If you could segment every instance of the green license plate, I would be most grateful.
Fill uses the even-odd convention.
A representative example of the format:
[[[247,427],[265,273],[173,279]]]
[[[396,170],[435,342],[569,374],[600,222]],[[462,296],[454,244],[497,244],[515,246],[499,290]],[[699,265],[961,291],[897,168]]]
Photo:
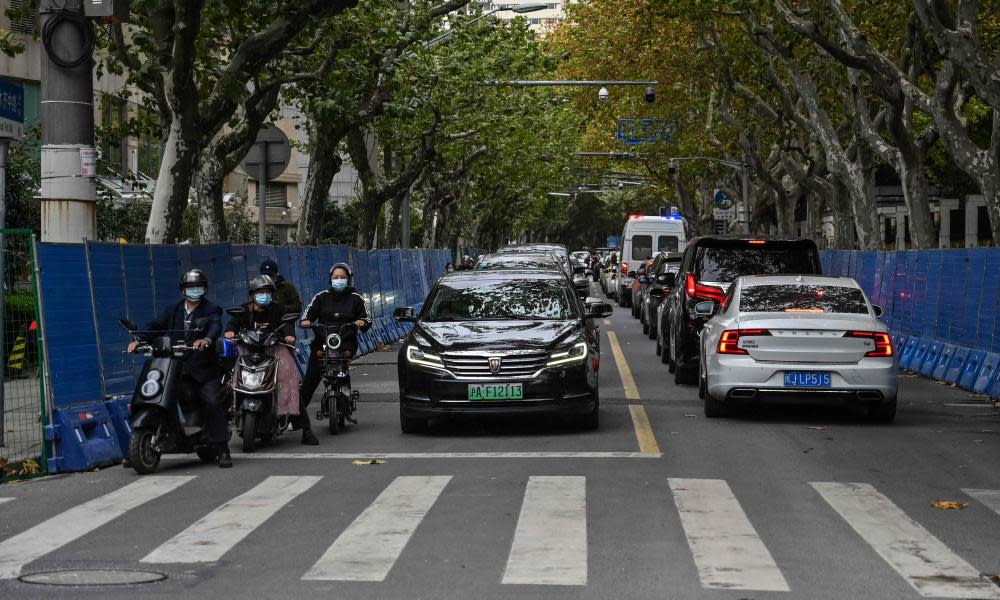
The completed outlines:
[[[521,383],[509,384],[470,384],[468,387],[468,400],[473,401],[512,400],[519,400],[523,399],[523,388]]]

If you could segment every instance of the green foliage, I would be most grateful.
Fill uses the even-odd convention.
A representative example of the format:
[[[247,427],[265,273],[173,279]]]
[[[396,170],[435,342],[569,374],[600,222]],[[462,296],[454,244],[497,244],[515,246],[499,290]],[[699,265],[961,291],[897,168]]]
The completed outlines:
[[[38,150],[40,142],[40,124],[25,128],[22,139],[9,147],[6,173],[5,216],[5,227],[10,228],[22,228],[31,229],[40,235],[40,204],[36,196],[40,185],[40,160]]]
[[[336,200],[330,200],[327,205],[326,212],[326,217],[321,235],[322,243],[329,244],[340,244],[353,245],[356,239],[360,221],[360,204],[356,200],[348,203],[342,207]]]

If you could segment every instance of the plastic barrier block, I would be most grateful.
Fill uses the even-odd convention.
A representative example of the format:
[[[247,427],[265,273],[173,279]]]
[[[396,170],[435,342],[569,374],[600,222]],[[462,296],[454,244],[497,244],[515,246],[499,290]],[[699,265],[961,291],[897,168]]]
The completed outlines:
[[[900,361],[900,366],[905,369],[912,370],[922,341],[918,336],[910,336],[902,350]]]
[[[989,394],[996,378],[997,374],[1000,373],[1000,353],[988,353],[983,361],[982,365],[973,385],[972,390],[978,394]]]
[[[111,416],[103,402],[81,406],[65,408],[56,408],[51,415],[51,424],[44,427],[46,440],[55,442],[53,455],[48,462],[49,473],[87,471],[97,467],[110,465],[120,462],[123,456]]]
[[[933,378],[939,380],[943,380],[948,370],[951,361],[957,347],[951,344],[944,344],[929,374]]]
[[[129,445],[132,434],[129,406],[131,401],[132,396],[120,396],[106,401],[104,403],[111,417],[117,437],[118,444],[123,456],[127,453],[127,449]]]
[[[923,355],[919,360],[919,366],[915,368],[921,374],[929,377],[933,375],[933,371],[944,347],[943,342],[931,341],[926,346]]]
[[[961,347],[957,347],[948,363],[946,371],[943,378],[939,378],[950,384],[956,384],[962,372],[962,369],[972,349]]]
[[[957,384],[964,389],[972,389],[980,371],[987,353],[980,350],[970,350],[961,369],[961,372],[957,380]]]

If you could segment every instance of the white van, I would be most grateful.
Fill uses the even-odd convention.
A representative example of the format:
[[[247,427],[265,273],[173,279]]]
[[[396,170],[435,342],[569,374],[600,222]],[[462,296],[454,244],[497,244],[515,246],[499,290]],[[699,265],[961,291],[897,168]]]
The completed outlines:
[[[620,306],[630,306],[633,281],[635,272],[641,263],[652,258],[659,252],[684,252],[686,245],[685,227],[682,218],[677,214],[668,217],[658,216],[630,216],[624,227],[621,244],[620,273],[618,280],[619,288],[617,298]]]

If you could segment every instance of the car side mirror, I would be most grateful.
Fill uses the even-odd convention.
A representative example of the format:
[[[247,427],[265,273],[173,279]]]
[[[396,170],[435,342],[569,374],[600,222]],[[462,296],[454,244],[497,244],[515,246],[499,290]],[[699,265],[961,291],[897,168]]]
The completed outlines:
[[[226,313],[233,317],[240,316],[246,313],[246,309],[242,307],[234,307],[226,310]]]
[[[587,309],[585,316],[585,318],[605,318],[611,316],[613,313],[613,307],[609,303],[597,301],[599,302],[587,303],[586,307]]]
[[[877,305],[872,305],[872,309],[875,317],[877,318],[881,318],[883,316],[884,312],[883,308],[881,306]]]
[[[417,317],[413,313],[413,307],[401,307],[394,310],[393,316],[397,321],[404,322],[417,322]]]
[[[122,319],[118,321],[124,329],[130,333],[132,333],[138,330],[138,326],[132,321],[127,319]]]
[[[704,301],[696,304],[694,308],[695,314],[702,317],[709,317],[715,314],[717,305],[712,301]]]

